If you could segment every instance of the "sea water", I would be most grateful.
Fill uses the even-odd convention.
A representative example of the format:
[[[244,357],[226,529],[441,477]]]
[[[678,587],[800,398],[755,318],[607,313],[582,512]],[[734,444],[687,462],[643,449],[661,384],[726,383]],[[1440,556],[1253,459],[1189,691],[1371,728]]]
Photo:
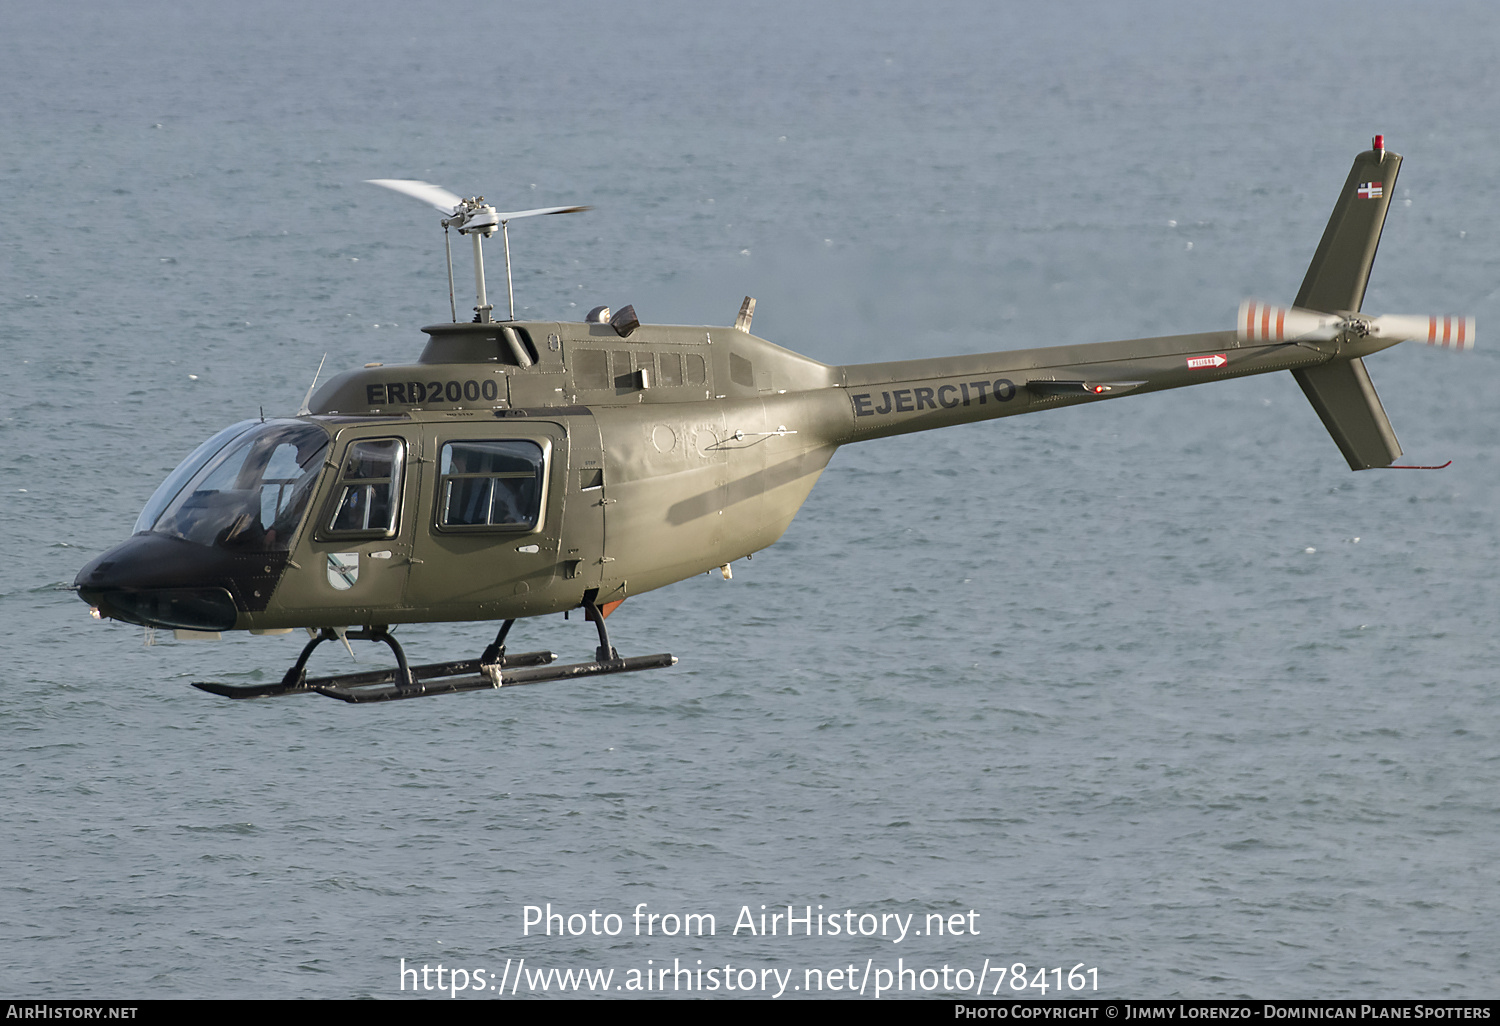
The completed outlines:
[[[1102,996],[1494,997],[1500,968],[1500,705],[1495,691],[1497,350],[1496,12],[1482,3],[1093,4],[699,3],[113,5],[12,3],[0,42],[0,333],[7,399],[0,414],[0,992],[16,997],[398,997],[464,982],[461,998],[541,991],[529,970],[612,970],[611,995],[872,997],[883,970],[894,995]],[[1481,348],[1461,357],[1407,344],[1368,362],[1410,460],[1448,470],[1351,472],[1288,374],[851,446],[838,453],[784,539],[733,570],[632,598],[609,622],[622,651],[676,653],[674,670],[360,708],[309,697],[234,704],[190,688],[192,679],[273,680],[296,658],[297,636],[186,643],[91,619],[69,587],[79,566],[124,537],[154,486],[196,443],[232,420],[294,413],[326,352],[327,371],[412,358],[449,307],[436,214],[361,181],[419,177],[510,209],[587,202],[594,212],[514,225],[518,316],[554,320],[633,302],[644,322],[730,324],[743,295],[757,296],[756,333],[831,364],[1226,329],[1241,298],[1292,299],[1354,154],[1378,131],[1406,157],[1365,305],[1372,312],[1476,314]],[[489,638],[484,624],[411,626],[399,634],[415,661],[472,656]],[[512,644],[587,658],[592,626],[554,616],[517,625]],[[352,665],[325,645],[314,673]],[[458,308],[471,306],[460,249]]]

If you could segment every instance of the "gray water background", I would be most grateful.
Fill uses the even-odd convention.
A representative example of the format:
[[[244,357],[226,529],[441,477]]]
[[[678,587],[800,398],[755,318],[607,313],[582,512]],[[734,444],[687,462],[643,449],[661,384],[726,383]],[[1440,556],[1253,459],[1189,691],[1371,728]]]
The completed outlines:
[[[398,960],[499,971],[505,959],[624,970],[681,961],[795,969],[846,964],[1098,966],[1099,996],[1494,997],[1500,989],[1500,708],[1495,688],[1497,203],[1497,9],[1481,3],[701,3],[127,5],[9,2],[0,51],[0,344],[8,396],[0,416],[0,994],[18,997],[399,997]],[[1411,460],[1455,463],[1446,472],[1350,472],[1288,374],[854,446],[839,453],[784,539],[724,580],[702,577],[631,600],[610,622],[622,650],[678,654],[675,670],[360,709],[314,698],[232,704],[189,688],[189,680],[274,678],[296,655],[288,637],[144,645],[138,629],[94,622],[67,587],[84,561],[123,538],[157,481],[198,441],[232,420],[294,412],[324,352],[330,369],[411,358],[448,305],[435,215],[362,179],[420,177],[512,207],[587,201],[594,212],[515,226],[520,315],[574,320],[592,305],[634,303],[644,321],[729,324],[744,294],[757,295],[756,333],[830,363],[876,360],[1226,328],[1241,297],[1291,299],[1354,154],[1378,131],[1406,158],[1365,309],[1478,315],[1482,348],[1463,358],[1406,345],[1368,362]],[[729,936],[742,904],[881,913],[980,912],[981,937],[877,939]],[[521,937],[523,905],[573,912],[714,912],[713,939]],[[409,627],[400,635],[419,661],[478,651],[483,625]],[[517,643],[586,656],[592,629],[556,616],[517,627]]]

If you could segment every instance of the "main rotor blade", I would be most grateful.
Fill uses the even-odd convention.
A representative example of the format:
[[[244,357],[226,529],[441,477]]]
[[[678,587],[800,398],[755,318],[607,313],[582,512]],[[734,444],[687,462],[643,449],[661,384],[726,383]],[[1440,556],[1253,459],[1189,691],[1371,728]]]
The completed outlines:
[[[501,212],[496,215],[499,221],[507,221],[519,218],[540,215],[545,215],[587,211],[593,209],[591,206],[583,205],[576,206],[564,206],[534,209],[516,212]]]
[[[445,214],[453,215],[464,201],[460,197],[440,187],[424,181],[396,179],[375,179],[366,182],[395,191],[427,203]]]

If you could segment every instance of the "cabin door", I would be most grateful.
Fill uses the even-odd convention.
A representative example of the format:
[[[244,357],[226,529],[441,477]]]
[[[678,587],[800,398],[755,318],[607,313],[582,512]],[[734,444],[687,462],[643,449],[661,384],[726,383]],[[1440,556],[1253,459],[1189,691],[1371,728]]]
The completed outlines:
[[[561,423],[517,418],[432,424],[423,426],[420,497],[407,591],[407,604],[433,620],[502,619],[568,609],[566,593],[584,588],[572,576],[570,549],[578,546],[569,523],[571,514],[570,435]]]

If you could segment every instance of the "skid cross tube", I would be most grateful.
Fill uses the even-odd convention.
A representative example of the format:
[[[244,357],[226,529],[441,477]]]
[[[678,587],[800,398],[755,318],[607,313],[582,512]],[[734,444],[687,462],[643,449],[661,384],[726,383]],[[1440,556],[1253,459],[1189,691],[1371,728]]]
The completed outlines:
[[[482,667],[492,665],[499,666],[504,665],[506,651],[504,642],[516,619],[507,619],[500,628],[493,642],[485,649],[480,658],[479,662]]]
[[[586,619],[595,623],[599,637],[599,645],[596,649],[596,660],[601,663],[616,660],[620,658],[615,648],[611,645],[605,620],[607,618],[596,601],[590,601],[584,606]]]
[[[284,676],[280,686],[287,689],[306,687],[306,665],[313,651],[323,642],[333,640],[367,640],[384,641],[392,650],[398,662],[395,679],[402,687],[416,683],[403,650],[383,625],[356,631],[346,631],[341,633],[330,628],[324,628],[305,645],[295,664]]]

